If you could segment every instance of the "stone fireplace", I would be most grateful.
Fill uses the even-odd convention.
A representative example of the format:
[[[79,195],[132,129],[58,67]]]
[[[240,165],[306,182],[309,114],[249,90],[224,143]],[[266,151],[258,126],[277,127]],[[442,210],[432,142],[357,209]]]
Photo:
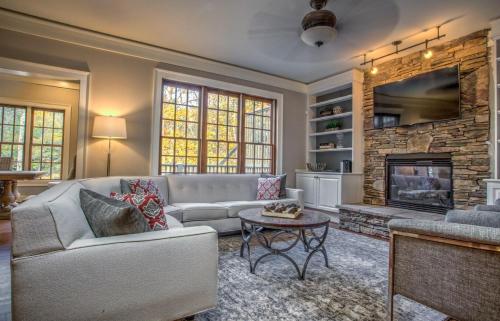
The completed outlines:
[[[387,155],[386,160],[386,204],[390,206],[440,213],[444,213],[453,207],[453,180],[451,155],[446,153],[436,154],[421,153],[419,154],[395,154]]]
[[[489,152],[490,126],[489,91],[489,50],[487,44],[487,31],[483,30],[432,48],[434,54],[431,59],[424,59],[419,52],[391,60],[378,65],[379,72],[375,76],[365,71],[364,86],[364,102],[363,106],[364,118],[365,155],[364,180],[364,203],[370,205],[389,205],[394,206],[413,198],[420,198],[421,203],[439,206],[441,211],[451,207],[463,209],[486,202],[486,185],[483,180],[490,177],[490,156]],[[373,87],[407,78],[422,73],[459,64],[460,76],[460,103],[461,115],[459,119],[399,127],[378,129],[373,127]],[[430,178],[408,178],[413,184],[422,184],[412,192],[401,178],[397,178],[403,187],[397,187],[398,184],[388,180],[386,160],[394,160],[407,154],[421,154],[425,155],[446,154],[450,178],[440,177],[448,175],[442,164],[421,166],[417,163],[405,168],[399,168],[396,174],[410,174],[410,176],[422,176]],[[449,192],[445,181],[436,182],[436,179],[450,179]],[[435,187],[425,191],[424,186]]]

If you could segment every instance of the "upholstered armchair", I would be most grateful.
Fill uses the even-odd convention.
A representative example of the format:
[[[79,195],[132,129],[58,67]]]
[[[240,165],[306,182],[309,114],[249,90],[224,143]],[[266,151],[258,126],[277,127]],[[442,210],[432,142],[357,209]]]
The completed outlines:
[[[488,211],[449,211],[444,221],[404,220],[398,219],[389,221],[390,236],[388,320],[393,320],[394,296],[398,294],[425,305],[461,321],[500,320],[500,212],[493,211]],[[479,207],[483,210],[488,208]]]

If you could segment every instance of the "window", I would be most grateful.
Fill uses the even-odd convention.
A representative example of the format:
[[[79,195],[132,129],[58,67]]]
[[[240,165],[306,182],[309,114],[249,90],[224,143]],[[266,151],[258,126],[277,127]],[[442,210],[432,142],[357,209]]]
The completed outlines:
[[[162,88],[162,109],[160,143],[160,174],[175,173],[273,173],[275,169],[275,104],[273,100],[245,95],[241,93],[224,91],[219,89],[174,82],[164,80]]]
[[[26,129],[26,107],[8,106],[2,105],[0,108],[1,132],[0,151],[1,157],[10,157],[13,159],[12,168],[14,170],[23,170],[24,166],[25,131]]]
[[[47,173],[41,179],[51,179],[56,180],[61,179],[62,175],[63,142],[64,128],[64,111],[57,111],[45,109],[33,108],[31,121],[32,125],[31,132],[31,170],[43,171]]]
[[[207,91],[207,97],[206,128],[205,132],[206,142],[204,145],[206,148],[206,172],[211,173],[239,173],[239,148],[238,144],[239,140],[239,95],[211,89]]]
[[[161,153],[160,174],[173,173],[195,173],[199,172],[200,155],[200,109],[201,87],[189,86],[181,84],[165,83],[163,90],[161,140]]]
[[[47,172],[41,179],[44,180],[58,180],[63,178],[64,169],[63,156],[65,152],[65,147],[64,143],[68,137],[69,133],[66,128],[65,123],[69,122],[69,114],[64,107],[60,108],[51,108],[27,106],[22,106],[6,104],[0,104],[0,157],[12,157],[12,170],[38,170]]]
[[[245,96],[244,99],[244,148],[245,152],[244,167],[245,173],[270,173],[274,172],[274,165],[273,158],[274,153],[273,120],[274,115],[272,107],[274,103],[270,100],[260,98]]]

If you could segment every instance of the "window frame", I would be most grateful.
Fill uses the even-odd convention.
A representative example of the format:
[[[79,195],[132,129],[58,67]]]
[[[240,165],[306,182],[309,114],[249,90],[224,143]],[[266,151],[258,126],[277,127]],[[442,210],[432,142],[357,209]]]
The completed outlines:
[[[64,110],[63,146],[62,151],[62,176],[60,180],[52,179],[39,179],[24,181],[20,181],[19,186],[46,186],[49,181],[58,181],[67,179],[69,168],[69,144],[65,144],[70,141],[71,115],[72,105],[42,103],[25,100],[6,97],[0,97],[0,105],[5,105],[17,107],[22,107],[26,108],[25,137],[23,170],[30,170],[31,162],[32,112],[33,109]]]
[[[186,171],[182,173],[181,172],[177,173],[175,171],[175,142],[174,145],[174,173],[168,173],[162,174],[162,163],[161,159],[163,155],[162,152],[162,139],[164,138],[179,139],[175,135],[175,126],[174,129],[174,137],[163,136],[162,133],[163,111],[163,89],[165,85],[169,83],[180,87],[184,87],[188,89],[193,88],[199,89],[198,106],[199,110],[198,117],[198,139],[188,139],[187,137],[183,138],[187,141],[188,140],[198,140],[198,169],[198,173],[202,167],[202,157],[203,139],[202,135],[203,131],[202,129],[203,123],[203,103],[204,87],[192,84],[184,83],[185,82],[172,81],[167,79],[163,79],[161,87],[161,96],[160,125],[159,123],[160,129],[159,143],[158,150],[159,154],[158,163],[158,175],[175,174],[188,174]],[[174,118],[174,125],[177,120]],[[187,119],[184,123],[188,123]],[[176,108],[178,103],[175,103]],[[186,106],[190,106],[187,103]],[[186,129],[187,132],[187,125]]]
[[[159,151],[160,151],[160,143],[161,121],[157,121],[161,119],[162,107],[163,80],[183,83],[226,91],[235,92],[239,94],[274,100],[274,137],[275,148],[273,165],[275,174],[281,174],[283,167],[282,161],[283,157],[283,94],[281,93],[250,87],[203,77],[165,70],[160,68],[155,68],[154,73],[154,79],[155,85],[153,91],[153,112],[151,116],[152,121],[151,132],[151,140],[150,175],[160,175],[159,171],[161,162]],[[240,106],[242,101],[240,98]],[[203,119],[206,115],[202,115]]]
[[[203,108],[203,116],[202,123],[203,121],[202,138],[202,152],[201,156],[202,162],[199,173],[211,173],[207,171],[208,167],[208,153],[207,149],[209,141],[214,142],[224,142],[228,144],[231,143],[235,143],[238,147],[237,169],[236,173],[231,173],[234,174],[241,173],[241,143],[242,133],[241,129],[242,121],[241,117],[242,115],[241,108],[242,100],[241,93],[215,88],[203,86],[204,92],[204,96],[202,110]],[[207,138],[208,116],[208,96],[211,91],[213,92],[217,92],[218,96],[223,95],[229,96],[238,97],[238,108],[237,115],[238,119],[237,134],[237,138],[236,142],[231,142],[228,140],[210,140]],[[217,117],[220,109],[217,109]],[[216,126],[219,126],[218,122]],[[213,174],[219,174],[217,172]],[[226,174],[230,174],[227,171]],[[217,159],[219,158],[217,154]]]
[[[276,174],[276,161],[272,161],[276,159],[276,124],[276,101],[271,99],[256,96],[252,95],[247,95],[243,94],[241,103],[242,105],[242,119],[241,128],[242,132],[241,147],[241,173],[246,173],[246,144],[249,144],[265,146],[271,145],[271,174]],[[245,140],[246,121],[245,100],[247,98],[254,101],[259,101],[263,102],[266,101],[271,104],[271,114],[270,118],[271,124],[270,133],[271,143],[269,144],[251,142],[253,143],[247,143]],[[255,172],[255,166],[253,166],[254,170],[253,174],[261,174]],[[257,159],[254,153],[254,161]],[[254,130],[257,128],[253,127],[251,128]],[[264,161],[264,158],[260,159]]]

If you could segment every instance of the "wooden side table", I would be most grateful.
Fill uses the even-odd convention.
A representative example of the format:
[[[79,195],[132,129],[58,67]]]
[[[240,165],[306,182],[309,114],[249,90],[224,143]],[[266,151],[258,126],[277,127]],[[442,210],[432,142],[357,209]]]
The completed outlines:
[[[21,195],[18,190],[18,180],[31,180],[40,177],[46,173],[42,171],[4,171],[0,170],[0,180],[3,184],[3,191],[0,197],[1,204],[0,209],[0,215],[8,217],[10,215],[2,215],[2,213],[9,213],[12,208],[18,205],[16,201],[19,201]]]

